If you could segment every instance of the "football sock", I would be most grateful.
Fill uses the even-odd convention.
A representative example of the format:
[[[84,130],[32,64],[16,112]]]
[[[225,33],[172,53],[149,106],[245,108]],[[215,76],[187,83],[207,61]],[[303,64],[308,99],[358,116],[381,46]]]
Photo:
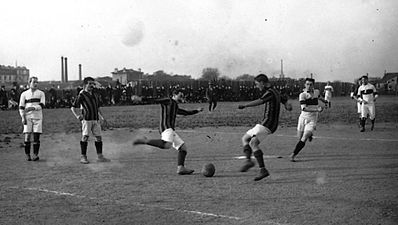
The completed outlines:
[[[88,143],[86,140],[85,142],[81,141],[80,140],[81,152],[82,155],[86,155],[87,153],[87,149]]]
[[[363,127],[364,129],[366,122],[366,118],[362,118],[361,121],[361,127]]]
[[[187,154],[187,151],[182,150],[178,150],[178,166],[184,166],[185,159]]]
[[[371,122],[373,126],[375,122],[375,119],[371,120]]]
[[[262,150],[258,150],[253,153],[257,161],[260,168],[265,168],[264,160],[263,158],[263,154]]]
[[[302,150],[305,145],[305,142],[304,142],[300,140],[297,144],[293,153],[295,154],[293,155],[296,155]]]
[[[243,148],[243,152],[245,153],[246,159],[250,160],[251,158],[252,150],[249,144],[245,145]]]
[[[40,145],[40,141],[33,143],[33,153],[36,155],[40,154],[39,153]]]
[[[102,141],[98,141],[98,143],[96,140],[95,145],[97,153],[98,154],[102,154],[103,141],[102,143]]]
[[[160,139],[150,139],[152,140],[148,140],[147,145],[149,145],[163,149],[165,148],[165,141],[164,141]]]
[[[24,148],[25,146],[25,154],[30,154],[30,152],[31,142],[26,142],[23,144],[25,144]]]

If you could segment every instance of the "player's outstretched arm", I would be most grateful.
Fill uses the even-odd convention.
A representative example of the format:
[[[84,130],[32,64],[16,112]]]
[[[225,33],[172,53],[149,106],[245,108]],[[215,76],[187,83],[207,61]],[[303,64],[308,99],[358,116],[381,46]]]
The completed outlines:
[[[187,110],[179,108],[177,110],[177,114],[180,115],[193,115],[203,111],[203,108],[199,108],[195,110]]]
[[[247,107],[252,107],[260,105],[264,103],[264,100],[260,99],[256,99],[256,100],[250,102],[244,105],[240,105],[239,104],[238,109],[243,109]]]

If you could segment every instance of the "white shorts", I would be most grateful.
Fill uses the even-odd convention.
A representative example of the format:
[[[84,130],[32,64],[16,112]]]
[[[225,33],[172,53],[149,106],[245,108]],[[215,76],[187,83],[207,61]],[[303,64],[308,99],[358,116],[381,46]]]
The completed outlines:
[[[299,117],[298,122],[297,130],[302,132],[307,131],[314,132],[316,130],[316,126],[317,120],[316,118],[309,118]]]
[[[172,143],[173,149],[174,147],[177,151],[184,143],[184,142],[172,128],[169,128],[165,130],[161,133],[161,140]]]
[[[368,104],[370,103],[366,104],[362,104],[361,111],[361,116],[362,118],[366,118],[369,113],[369,117],[371,120],[375,119],[375,104],[373,103]]]
[[[326,101],[331,102],[332,96],[325,95],[325,99]]]
[[[95,137],[100,136],[101,136],[101,127],[100,122],[96,120],[92,120],[88,121],[87,120],[83,120],[81,121],[82,125],[82,135],[85,136],[89,136],[91,130],[92,133]]]
[[[23,133],[42,133],[42,119],[38,119],[28,118],[26,119],[27,123],[27,124],[23,126]]]
[[[246,134],[252,137],[256,136],[260,141],[262,140],[270,134],[271,134],[271,131],[266,127],[262,125],[258,124],[256,124],[253,128],[247,131]]]

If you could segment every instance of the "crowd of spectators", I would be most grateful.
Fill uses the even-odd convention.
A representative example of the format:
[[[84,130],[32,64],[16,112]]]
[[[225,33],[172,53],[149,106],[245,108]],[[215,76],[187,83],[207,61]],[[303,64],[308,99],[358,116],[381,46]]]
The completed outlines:
[[[136,101],[137,97],[144,97],[144,99],[168,97],[172,90],[177,89],[181,90],[185,95],[187,102],[197,103],[206,102],[206,90],[208,86],[208,81],[199,81],[181,82],[172,82],[150,81],[131,82],[124,86],[118,82],[114,83],[98,84],[96,91],[100,96],[103,106],[142,104],[146,104],[146,102]],[[218,101],[249,101],[259,97],[260,93],[254,87],[254,83],[250,81],[232,81],[220,81],[214,84],[218,97]],[[46,93],[46,108],[63,108],[71,106],[78,93],[82,90],[82,86],[78,86],[74,88],[68,88],[62,89],[54,85],[49,88],[40,88]],[[18,109],[19,95],[28,87],[21,88],[16,85],[9,90],[5,90],[3,86],[0,91],[0,103],[1,109]],[[292,98],[296,97],[303,87],[298,83],[285,83],[274,82],[274,87],[282,93],[287,95]]]

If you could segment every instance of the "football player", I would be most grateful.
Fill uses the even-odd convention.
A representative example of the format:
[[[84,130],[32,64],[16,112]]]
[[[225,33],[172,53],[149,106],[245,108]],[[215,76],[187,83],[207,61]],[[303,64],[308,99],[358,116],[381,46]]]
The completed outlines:
[[[299,140],[293,152],[290,156],[292,162],[295,162],[295,158],[299,152],[303,149],[307,140],[311,142],[313,138],[314,130],[315,132],[318,116],[318,114],[323,111],[322,107],[317,104],[319,100],[326,104],[328,102],[321,97],[319,90],[314,88],[315,80],[312,78],[306,78],[305,83],[305,87],[303,91],[299,96],[299,99],[301,107],[301,113],[298,120],[298,124],[297,129]]]
[[[184,101],[184,97],[183,93],[179,90],[174,90],[171,97],[162,99],[154,100],[156,104],[157,102],[161,107],[161,116],[159,130],[161,133],[161,139],[149,139],[145,138],[141,139],[136,139],[133,143],[133,145],[141,145],[143,144],[153,146],[162,149],[169,149],[172,147],[177,150],[177,174],[182,175],[186,175],[191,174],[195,171],[185,167],[185,160],[187,153],[187,148],[185,143],[179,136],[175,131],[175,124],[177,115],[191,115],[196,114],[203,111],[203,107],[196,110],[186,110],[178,107],[178,103]]]
[[[19,105],[19,112],[22,119],[23,127],[23,133],[25,134],[24,143],[26,158],[27,161],[39,161],[40,137],[42,131],[42,123],[43,117],[42,110],[45,104],[45,96],[44,92],[38,89],[38,77],[30,77],[29,82],[29,89],[21,93]],[[32,159],[30,153],[31,143],[31,137],[33,134],[33,157]]]
[[[254,78],[256,88],[263,92],[262,96],[258,99],[243,105],[238,106],[239,109],[243,109],[248,107],[252,107],[264,104],[265,106],[263,119],[261,123],[257,124],[251,129],[246,132],[242,137],[243,151],[246,157],[246,161],[239,171],[245,172],[256,165],[251,159],[252,152],[258,163],[259,169],[259,175],[254,178],[256,182],[270,175],[265,166],[263,155],[263,151],[259,147],[260,142],[269,135],[273,133],[277,130],[280,110],[280,104],[283,104],[288,111],[292,111],[292,107],[288,100],[287,96],[283,95],[281,96],[277,90],[273,88],[268,78],[265,74],[260,74]]]
[[[366,75],[361,77],[362,84],[359,88],[357,93],[359,97],[358,98],[359,102],[362,103],[361,108],[361,132],[365,132],[365,125],[368,113],[371,121],[371,130],[375,129],[374,128],[375,118],[375,102],[378,97],[378,94],[376,89],[373,84],[368,83],[368,75],[367,77]]]

